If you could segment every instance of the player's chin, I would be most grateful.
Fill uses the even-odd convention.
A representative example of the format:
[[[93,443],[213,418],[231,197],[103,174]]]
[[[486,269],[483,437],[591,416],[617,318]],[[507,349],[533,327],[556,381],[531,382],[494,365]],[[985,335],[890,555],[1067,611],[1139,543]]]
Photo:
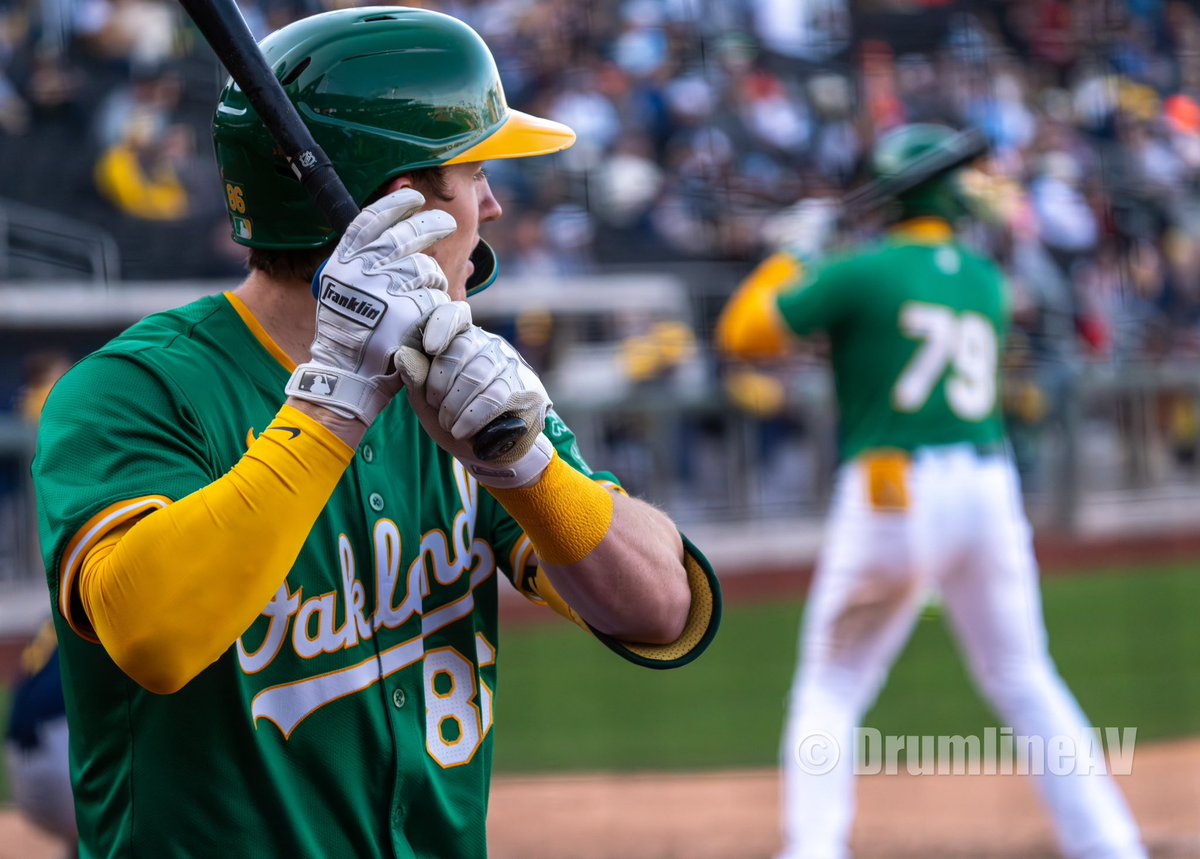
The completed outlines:
[[[459,301],[466,300],[467,296],[467,284],[474,271],[474,265],[468,260],[459,275],[449,279],[449,293],[452,300]]]

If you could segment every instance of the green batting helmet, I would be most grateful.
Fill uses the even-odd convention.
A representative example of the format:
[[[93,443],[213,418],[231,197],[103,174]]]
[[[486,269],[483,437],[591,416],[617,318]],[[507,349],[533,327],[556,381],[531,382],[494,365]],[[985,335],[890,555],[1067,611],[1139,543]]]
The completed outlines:
[[[319,14],[288,25],[264,39],[260,47],[283,88],[359,206],[397,176],[423,168],[469,162],[540,155],[567,149],[576,137],[567,126],[508,108],[493,56],[478,34],[463,22],[432,11],[390,6],[354,8]],[[221,94],[213,121],[215,154],[223,182],[235,241],[249,247],[269,249],[310,249],[328,245],[338,237],[291,171],[284,156],[238,86],[229,81]],[[477,272],[469,287],[476,292],[494,277],[495,260],[490,248],[482,241],[474,256]]]
[[[968,212],[957,183],[957,169],[986,153],[987,143],[982,134],[972,129],[960,132],[945,126],[929,123],[916,123],[902,126],[888,132],[877,141],[869,164],[874,181],[846,199],[847,209],[860,212],[894,201],[900,218],[931,216],[953,220]]]

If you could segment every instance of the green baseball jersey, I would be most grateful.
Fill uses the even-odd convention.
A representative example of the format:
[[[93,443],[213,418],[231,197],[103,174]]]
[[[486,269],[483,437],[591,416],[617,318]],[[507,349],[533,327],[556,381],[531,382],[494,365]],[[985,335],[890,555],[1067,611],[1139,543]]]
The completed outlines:
[[[208,857],[225,854],[278,857],[483,857],[497,672],[497,570],[519,580],[533,550],[517,524],[471,476],[424,433],[403,396],[390,405],[368,431],[278,593],[232,648],[177,693],[157,697],[123,674],[101,646],[72,630],[60,599],[60,577],[111,524],[182,498],[219,478],[240,459],[255,434],[267,427],[283,402],[287,370],[276,347],[223,295],[146,319],[76,366],[54,389],[43,416],[34,467],[42,543],[58,628],[71,740],[72,770],[83,856]],[[567,427],[551,412],[545,430],[563,458],[595,479],[616,481],[610,474],[589,472]]]
[[[999,408],[999,353],[1008,325],[1007,295],[1002,275],[993,263],[955,242],[921,243],[898,233],[886,241],[817,266],[798,287],[781,293],[776,301],[783,320],[799,336],[821,331],[828,335],[839,413],[839,454],[844,461],[876,448],[912,450],[922,447],[966,442],[985,447],[1002,442],[1003,430]]]

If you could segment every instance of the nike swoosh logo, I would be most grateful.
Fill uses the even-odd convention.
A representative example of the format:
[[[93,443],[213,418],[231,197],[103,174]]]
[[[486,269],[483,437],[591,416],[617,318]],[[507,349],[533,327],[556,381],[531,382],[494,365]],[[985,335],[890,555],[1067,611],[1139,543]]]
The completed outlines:
[[[300,436],[302,432],[299,428],[287,426],[271,426],[262,432],[275,431],[280,431],[289,433],[288,441]],[[253,444],[256,438],[253,427],[248,429],[245,442],[247,450]]]

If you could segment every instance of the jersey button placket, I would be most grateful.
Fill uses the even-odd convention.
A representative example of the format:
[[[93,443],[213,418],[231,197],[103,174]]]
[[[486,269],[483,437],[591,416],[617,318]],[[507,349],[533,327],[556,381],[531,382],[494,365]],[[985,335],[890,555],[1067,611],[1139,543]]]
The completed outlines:
[[[393,806],[391,816],[392,834],[396,855],[403,855],[401,846],[406,846],[406,838],[404,834],[406,817],[406,793],[413,788],[406,778],[405,768],[397,759],[396,786],[393,796]],[[395,718],[401,730],[411,730],[413,726],[408,724],[408,720],[415,718],[414,707],[405,712],[407,701],[407,694],[404,688],[397,686],[391,691],[391,700],[394,707],[398,712]]]
[[[360,449],[362,460],[367,464],[371,464],[375,457],[373,448],[368,444],[363,444]]]
[[[374,512],[381,512],[385,507],[383,496],[376,492],[372,492],[368,498],[369,505]]]

